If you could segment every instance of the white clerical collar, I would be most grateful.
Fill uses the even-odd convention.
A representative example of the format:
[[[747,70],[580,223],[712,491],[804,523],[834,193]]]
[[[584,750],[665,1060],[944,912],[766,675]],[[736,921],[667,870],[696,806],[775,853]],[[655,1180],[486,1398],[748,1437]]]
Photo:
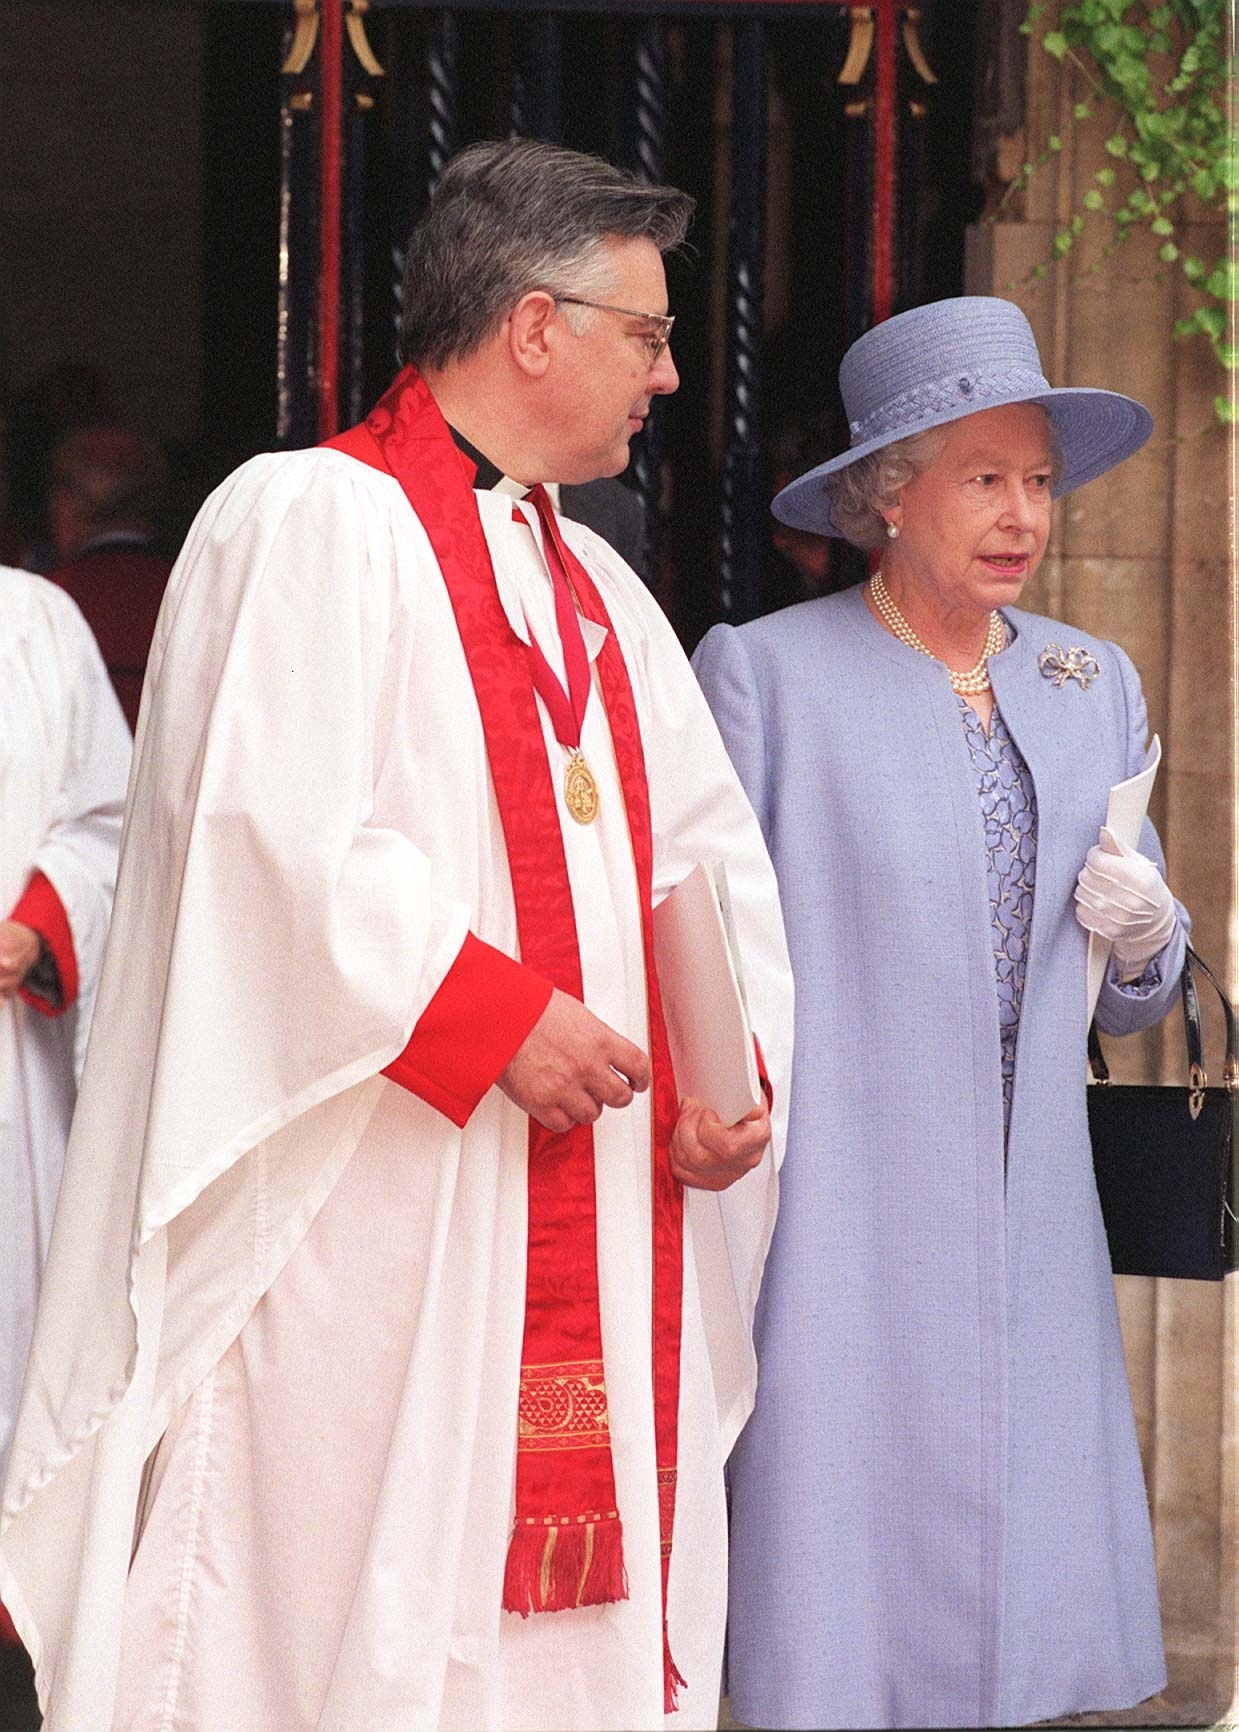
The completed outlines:
[[[518,482],[505,475],[501,475],[499,479],[492,487],[491,491],[508,495],[518,501],[523,501],[531,490],[527,485]],[[546,482],[544,487],[554,509],[557,513],[561,511],[560,496],[560,484],[556,482]]]
[[[509,489],[497,485],[477,494],[484,532],[491,547],[496,584],[502,607],[515,634],[522,642],[529,643],[529,633],[518,585],[505,555],[504,544],[508,537],[521,532],[514,526],[512,506],[502,501],[514,497]],[[608,635],[606,628],[587,618],[582,618],[581,627],[588,658],[591,663],[595,661]],[[531,505],[520,512],[533,537],[537,558],[542,561],[540,529]]]

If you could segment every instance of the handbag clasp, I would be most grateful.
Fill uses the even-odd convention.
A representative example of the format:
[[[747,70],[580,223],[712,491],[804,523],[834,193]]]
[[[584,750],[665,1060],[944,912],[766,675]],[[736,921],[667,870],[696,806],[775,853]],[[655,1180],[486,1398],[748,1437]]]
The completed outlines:
[[[1198,1063],[1191,1063],[1189,1070],[1189,1096],[1188,1103],[1190,1117],[1194,1120],[1199,1117],[1205,1103],[1207,1083],[1206,1071]]]

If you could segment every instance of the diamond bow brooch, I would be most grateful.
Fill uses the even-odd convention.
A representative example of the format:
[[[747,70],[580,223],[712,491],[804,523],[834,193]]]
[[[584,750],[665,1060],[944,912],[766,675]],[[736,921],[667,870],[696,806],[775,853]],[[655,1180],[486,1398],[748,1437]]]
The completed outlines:
[[[1043,676],[1052,680],[1056,688],[1061,688],[1068,680],[1077,680],[1083,690],[1087,690],[1091,682],[1100,675],[1101,669],[1097,659],[1077,645],[1065,651],[1057,644],[1051,643],[1046,646],[1038,657],[1038,666]]]

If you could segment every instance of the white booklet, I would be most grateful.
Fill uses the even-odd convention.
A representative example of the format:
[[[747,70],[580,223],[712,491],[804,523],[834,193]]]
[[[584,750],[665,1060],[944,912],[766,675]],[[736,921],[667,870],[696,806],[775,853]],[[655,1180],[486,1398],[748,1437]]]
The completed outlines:
[[[1143,824],[1161,757],[1160,738],[1154,735],[1147,752],[1144,768],[1134,776],[1111,787],[1105,826],[1126,846],[1138,849]],[[1112,949],[1110,942],[1090,932],[1087,959],[1087,1002],[1086,1029],[1092,1020]]]
[[[698,864],[654,911],[655,959],[679,1096],[691,1097],[712,1108],[725,1125],[735,1124],[761,1103],[762,1093],[731,919],[725,872],[722,864]]]

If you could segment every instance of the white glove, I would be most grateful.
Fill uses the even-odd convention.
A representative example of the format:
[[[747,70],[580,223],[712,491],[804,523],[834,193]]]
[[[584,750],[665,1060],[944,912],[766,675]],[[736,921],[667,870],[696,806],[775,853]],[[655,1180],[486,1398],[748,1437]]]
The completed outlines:
[[[1151,959],[1160,953],[1174,933],[1177,917],[1172,895],[1154,862],[1119,841],[1107,827],[1101,827],[1101,844],[1089,850],[1075,890],[1077,920],[1084,928],[1111,942],[1120,979],[1135,979]]]

